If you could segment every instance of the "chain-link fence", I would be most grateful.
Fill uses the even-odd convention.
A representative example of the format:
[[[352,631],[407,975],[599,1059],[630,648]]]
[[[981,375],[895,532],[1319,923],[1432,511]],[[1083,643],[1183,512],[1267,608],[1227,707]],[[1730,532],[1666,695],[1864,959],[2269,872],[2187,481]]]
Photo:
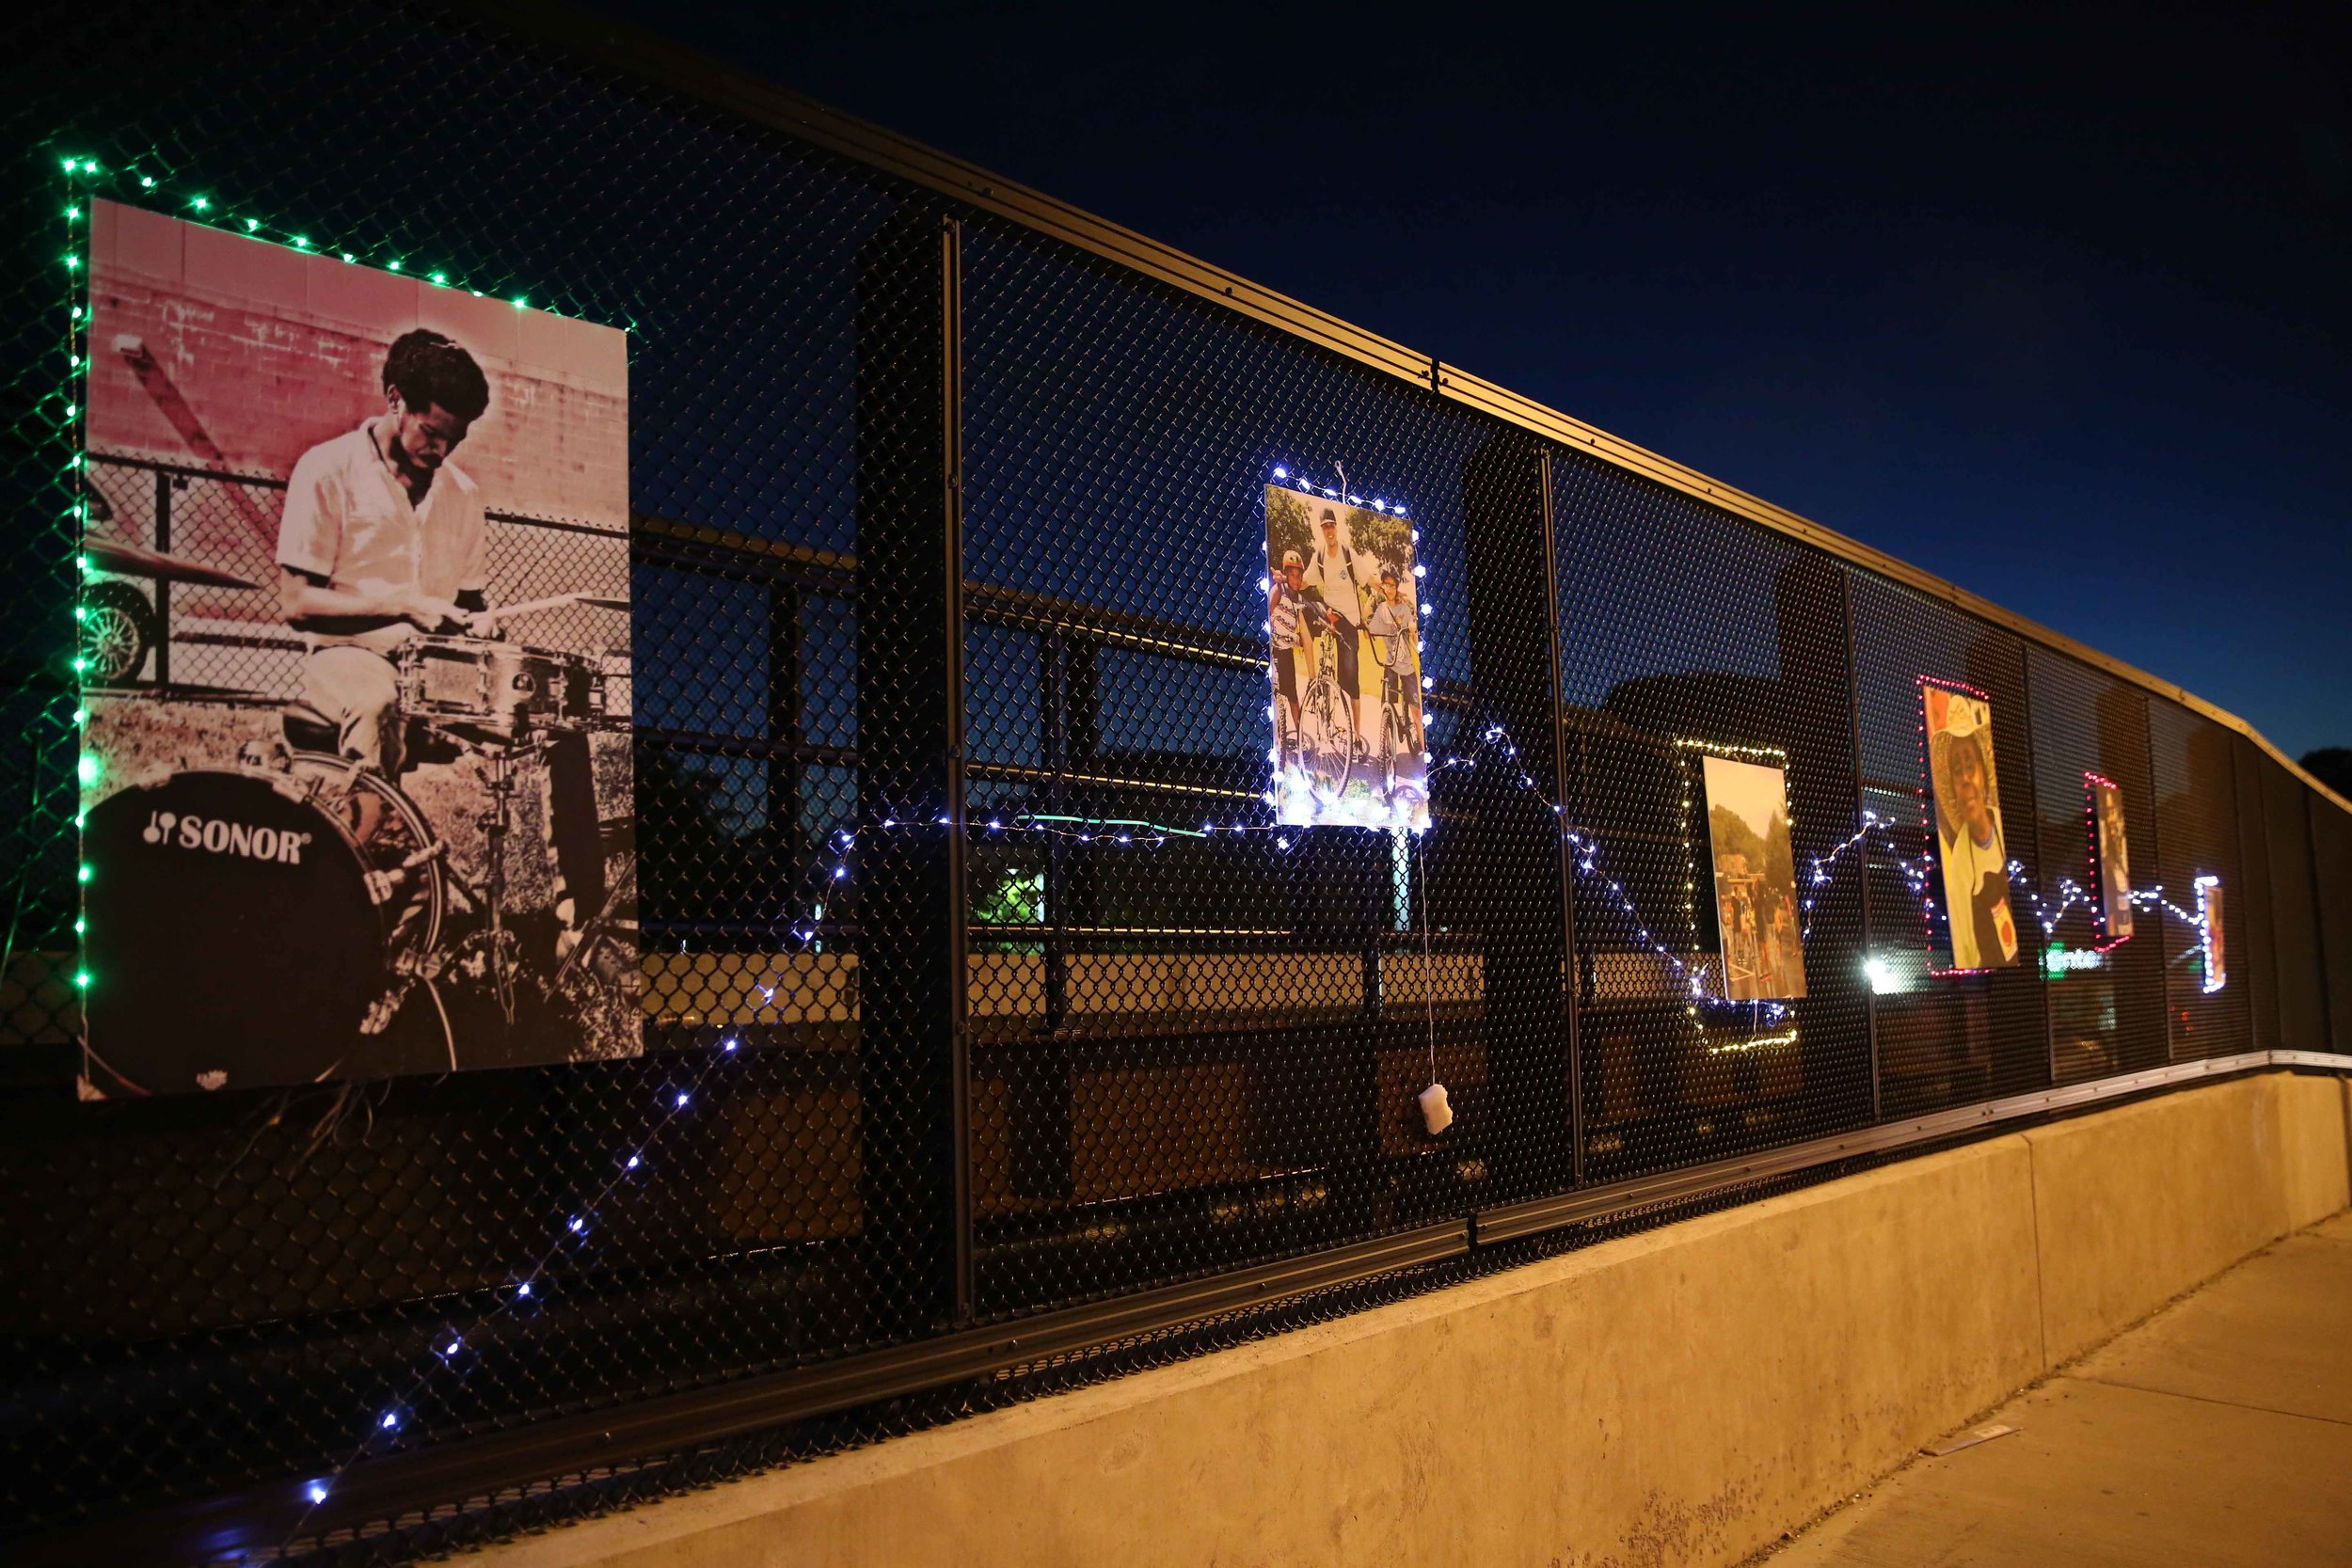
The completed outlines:
[[[353,14],[310,4],[161,15],[84,7],[38,47],[63,69],[8,97],[16,210],[40,252],[6,294],[15,406],[7,680],[9,936],[0,976],[0,1330],[9,1352],[5,1531],[61,1557],[407,1556],[695,1483],[1263,1332],[1567,1243],[1528,1231],[1757,1190],[1757,1156],[1858,1132],[2050,1088],[2280,1047],[2352,1053],[2352,817],[2245,736],[2140,683],[1668,470],[1503,413],[1449,372],[951,168],[874,133],[711,79],[707,96],[623,72],[588,48],[420,6]],[[557,605],[526,636],[594,669],[594,723],[634,765],[634,811],[602,832],[635,847],[639,1055],[308,1087],[78,1103],[77,711],[96,698],[234,708],[277,726],[305,650],[274,596],[285,483],[199,442],[159,398],[170,458],[84,441],[88,359],[168,352],[87,337],[87,209],[100,198],[628,329],[628,530],[493,512],[485,531],[492,602],[628,581],[628,604]],[[1279,479],[1412,519],[1433,828],[1424,835],[1273,820],[1265,485]],[[1941,820],[1930,688],[1986,703],[1990,830]],[[1721,859],[1707,757],[1780,770],[1786,841]],[[1940,871],[1963,830],[2001,847],[1981,931],[2015,961],[1957,962]],[[2097,781],[2130,825],[2129,941],[2101,901]],[[1445,1085],[1454,1123],[1432,1134],[1418,1096]]]

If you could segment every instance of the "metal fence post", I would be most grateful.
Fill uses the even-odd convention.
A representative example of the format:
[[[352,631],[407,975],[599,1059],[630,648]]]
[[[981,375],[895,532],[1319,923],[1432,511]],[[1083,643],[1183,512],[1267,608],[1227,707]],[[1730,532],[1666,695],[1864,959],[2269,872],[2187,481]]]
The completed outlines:
[[[963,818],[961,457],[960,226],[926,213],[885,225],[860,255],[857,410],[859,816],[864,837],[859,1065],[864,1232],[877,1315],[900,1332],[969,1320],[973,1301]]]
[[[171,603],[171,581],[160,577],[154,579],[156,640],[154,653],[154,681],[157,688],[167,687],[170,682]],[[172,549],[171,509],[173,476],[160,468],[154,473],[153,517],[154,549],[167,555]],[[132,671],[129,677],[135,680],[136,671]]]
[[[1514,1197],[1554,1192],[1575,1180],[1577,1129],[1566,975],[1565,890],[1559,873],[1563,822],[1552,807],[1560,782],[1558,743],[1544,741],[1547,727],[1558,736],[1558,673],[1527,655],[1551,644],[1553,606],[1543,453],[1534,443],[1500,433],[1465,462],[1463,487],[1474,725],[1502,727],[1496,742],[1481,747],[1474,733],[1463,749],[1480,758],[1470,787],[1485,855],[1475,900],[1485,958],[1483,1029],[1490,1099],[1486,1145],[1499,1193]],[[1521,755],[1498,750],[1502,738],[1534,749]],[[1533,789],[1518,781],[1549,769]]]
[[[1574,881],[1565,814],[1571,796],[1565,747],[1566,733],[1560,640],[1559,565],[1555,508],[1554,456],[1548,449],[1540,454],[1540,494],[1550,721],[1551,797],[1563,808],[1556,828],[1556,872],[1559,887],[1561,941],[1565,975],[1562,1003],[1566,1037],[1571,1146],[1570,1179],[1580,1186],[1584,1181],[1585,1127],[1580,1023],[1581,988],[1577,983],[1579,964]]]

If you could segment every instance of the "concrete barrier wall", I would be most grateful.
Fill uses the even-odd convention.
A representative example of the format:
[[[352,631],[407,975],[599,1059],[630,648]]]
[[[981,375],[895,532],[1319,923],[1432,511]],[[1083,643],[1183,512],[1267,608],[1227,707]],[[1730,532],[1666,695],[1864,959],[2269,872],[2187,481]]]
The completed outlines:
[[[495,1568],[726,1568],[738,1564],[1339,1564],[1416,1562],[1596,1568],[1733,1563],[2014,1390],[2277,1237],[2346,1206],[2352,1102],[2343,1081],[2277,1073],[2204,1087],[1957,1149],[1605,1244],[1330,1323],[524,1541],[465,1560]]]

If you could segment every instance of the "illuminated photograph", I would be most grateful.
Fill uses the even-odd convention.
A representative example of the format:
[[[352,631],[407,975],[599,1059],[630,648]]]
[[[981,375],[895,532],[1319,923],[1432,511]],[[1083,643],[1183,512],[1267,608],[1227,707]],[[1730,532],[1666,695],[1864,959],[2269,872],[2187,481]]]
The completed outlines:
[[[83,658],[88,741],[84,784],[87,991],[81,1090],[87,1099],[243,1088],[633,1054],[639,1050],[629,680],[627,337],[620,330],[103,201],[92,211]]]
[[[2208,994],[2225,988],[2227,978],[2223,888],[2217,877],[2201,876],[2194,881],[2198,895],[2203,974],[2201,988]]]
[[[1309,489],[1269,484],[1265,491],[1276,806],[1282,823],[1426,830],[1429,820],[1421,658],[1421,617],[1412,526],[1399,510],[1356,504]]]
[[[2135,928],[2122,801],[2120,787],[2105,778],[2087,774],[2093,828],[2093,870],[2100,897],[2097,907],[2101,924],[2100,946],[2109,948],[2132,938]]]
[[[1724,998],[1730,1000],[1796,999],[1806,995],[1792,843],[1783,768],[1711,755],[1701,758]]]
[[[2002,824],[1989,702],[1982,697],[1928,682],[1921,683],[1942,905],[1954,971],[1968,971],[2010,967],[2019,962],[2019,936],[2010,898],[2009,857]]]

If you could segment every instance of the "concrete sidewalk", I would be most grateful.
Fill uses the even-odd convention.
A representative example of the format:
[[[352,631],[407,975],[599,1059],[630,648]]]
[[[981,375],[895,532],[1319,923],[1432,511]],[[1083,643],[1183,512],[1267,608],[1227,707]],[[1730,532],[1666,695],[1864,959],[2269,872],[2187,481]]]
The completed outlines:
[[[1985,1419],[2020,1430],[1938,1458],[1922,1457],[1848,1506],[1758,1560],[1775,1568],[2100,1568],[2165,1564],[2352,1565],[2352,1213],[2344,1213],[2280,1241],[2161,1313],[2050,1377]]]

